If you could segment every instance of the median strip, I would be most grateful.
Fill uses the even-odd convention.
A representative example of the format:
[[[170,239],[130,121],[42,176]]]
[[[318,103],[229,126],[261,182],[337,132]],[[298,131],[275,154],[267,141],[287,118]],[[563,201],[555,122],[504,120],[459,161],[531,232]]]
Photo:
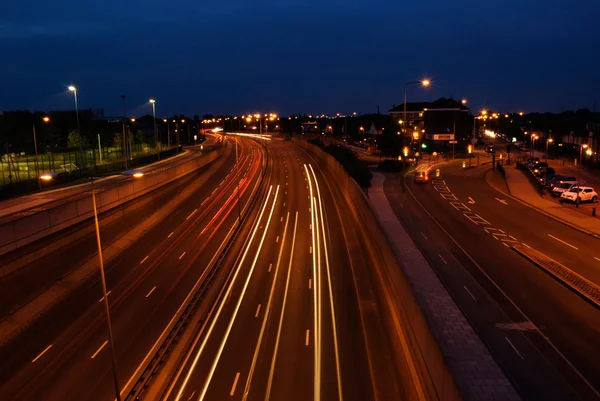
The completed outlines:
[[[515,245],[511,248],[536,265],[544,270],[569,287],[581,296],[597,306],[600,306],[600,286],[599,286],[542,253],[532,248],[521,245]]]

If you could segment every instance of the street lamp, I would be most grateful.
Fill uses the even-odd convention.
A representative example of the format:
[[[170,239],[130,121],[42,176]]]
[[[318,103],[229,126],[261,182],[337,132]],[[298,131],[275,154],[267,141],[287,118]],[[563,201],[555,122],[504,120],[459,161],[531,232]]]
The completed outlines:
[[[467,104],[467,100],[466,99],[462,99],[461,102],[463,105]]]
[[[553,142],[553,139],[551,138],[547,138],[546,143],[546,164],[548,161],[548,153],[549,149],[548,148],[549,144]],[[544,171],[544,185],[546,185],[547,179],[547,175],[548,167],[547,165]]]
[[[79,142],[80,152],[82,156],[82,161],[83,159],[83,141],[80,130],[80,125],[78,109],[78,100],[77,93],[78,89],[73,85],[71,85],[67,87],[69,91],[73,92],[76,112],[76,117],[77,131],[79,139]],[[83,172],[83,167],[85,166],[81,166],[80,174],[84,173]]]
[[[157,152],[158,158],[159,161],[160,159],[160,149],[158,140],[157,129],[157,125],[155,107],[155,103],[156,103],[155,99],[149,99],[150,104],[151,102],[153,115],[154,133],[155,147]]]
[[[36,131],[35,118],[32,127],[34,143],[35,155],[36,175],[38,183],[38,187],[40,191],[42,190],[40,173],[39,166],[38,157],[37,138]],[[47,116],[45,116],[41,119],[44,123],[48,123],[51,119]]]
[[[121,401],[120,389],[117,372],[116,355],[114,344],[114,340],[112,328],[106,283],[100,232],[94,182],[94,177],[90,175],[92,190],[92,200],[96,238],[98,253],[101,281],[107,326],[109,338],[109,346],[111,353],[111,359],[113,374],[113,379],[115,390],[116,400]],[[143,170],[130,170],[124,172],[124,175],[138,179],[144,176]],[[52,172],[43,173],[40,178],[45,181],[51,181],[57,174]]]
[[[404,88],[404,99],[403,122],[403,146],[406,147],[406,136],[407,114],[407,87],[410,85],[420,85],[426,87],[430,85],[430,81],[427,79],[419,81],[410,81],[405,83]],[[406,156],[403,160],[402,184],[403,193],[405,190],[405,184]]]
[[[583,168],[582,162],[583,150],[588,148],[588,145],[586,144],[582,144],[580,147],[580,156],[579,160],[580,168]]]

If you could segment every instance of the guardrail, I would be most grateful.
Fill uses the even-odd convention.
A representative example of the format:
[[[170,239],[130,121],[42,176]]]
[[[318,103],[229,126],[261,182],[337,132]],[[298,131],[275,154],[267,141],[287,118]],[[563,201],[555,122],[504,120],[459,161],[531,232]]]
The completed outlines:
[[[375,283],[376,296],[381,314],[381,318],[389,333],[393,333],[390,338],[394,349],[392,354],[397,368],[399,384],[403,393],[407,395],[407,399],[424,400],[461,400],[451,372],[406,277],[402,273],[395,256],[389,246],[385,246],[388,242],[378,223],[365,194],[354,180],[350,178],[341,165],[331,156],[319,148],[304,141],[294,141],[296,145],[308,151],[318,162],[322,171],[331,175],[330,182],[335,183],[345,199],[346,205],[355,218],[360,222],[363,229],[364,246],[371,251],[378,268],[376,272],[370,272]]]
[[[531,183],[538,192],[540,195],[544,195],[544,191],[542,183],[539,181],[531,171],[531,170],[524,165],[520,162],[516,162],[516,168],[524,172],[524,173],[527,177]]]
[[[93,216],[92,202],[88,190],[78,195],[21,211],[13,215],[0,218],[0,256],[11,251],[69,227]],[[155,190],[188,174],[212,162],[222,154],[222,147],[218,146],[206,151],[209,157],[198,157],[184,160],[149,173],[138,179],[130,179],[108,186],[99,186],[96,197],[98,213],[102,213],[117,207],[126,202]]]

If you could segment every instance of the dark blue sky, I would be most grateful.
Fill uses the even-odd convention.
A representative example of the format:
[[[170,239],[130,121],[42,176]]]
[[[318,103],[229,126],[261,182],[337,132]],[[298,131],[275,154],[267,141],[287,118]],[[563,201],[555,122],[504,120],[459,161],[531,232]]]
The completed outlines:
[[[396,0],[227,0],[206,2],[187,0],[108,0],[93,2],[66,0],[23,2],[8,0],[0,4],[0,71],[2,83],[0,109],[72,109],[72,96],[62,86],[73,83],[79,87],[80,107],[104,108],[107,114],[120,114],[120,94],[128,94],[130,114],[142,114],[152,109],[145,103],[150,96],[157,98],[157,114],[190,113],[304,112],[309,113],[374,112],[378,104],[382,111],[402,102],[403,82],[426,77],[434,80],[431,89],[410,88],[409,100],[427,100],[442,96],[467,97],[472,108],[488,107],[503,111],[558,111],[573,108],[600,106],[600,32],[596,26],[600,11],[600,0],[506,0],[499,2],[463,0],[459,1],[438,0],[405,2]]]

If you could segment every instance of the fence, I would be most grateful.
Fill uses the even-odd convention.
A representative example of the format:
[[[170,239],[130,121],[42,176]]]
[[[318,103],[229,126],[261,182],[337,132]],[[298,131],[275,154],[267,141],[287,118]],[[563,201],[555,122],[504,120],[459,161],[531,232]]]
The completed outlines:
[[[155,149],[142,145],[133,145],[132,150],[132,158],[125,162],[121,148],[117,147],[104,147],[101,152],[97,149],[87,149],[82,153],[78,151],[55,152],[38,155],[37,166],[35,156],[12,156],[8,154],[3,155],[0,161],[0,199],[17,196],[38,190],[37,170],[41,174],[45,172],[54,172],[58,174],[56,178],[51,185],[60,185],[88,175],[102,175],[121,172],[128,168],[133,168],[148,164],[157,160],[158,156]],[[160,151],[160,159],[170,157],[178,153],[178,147]]]

